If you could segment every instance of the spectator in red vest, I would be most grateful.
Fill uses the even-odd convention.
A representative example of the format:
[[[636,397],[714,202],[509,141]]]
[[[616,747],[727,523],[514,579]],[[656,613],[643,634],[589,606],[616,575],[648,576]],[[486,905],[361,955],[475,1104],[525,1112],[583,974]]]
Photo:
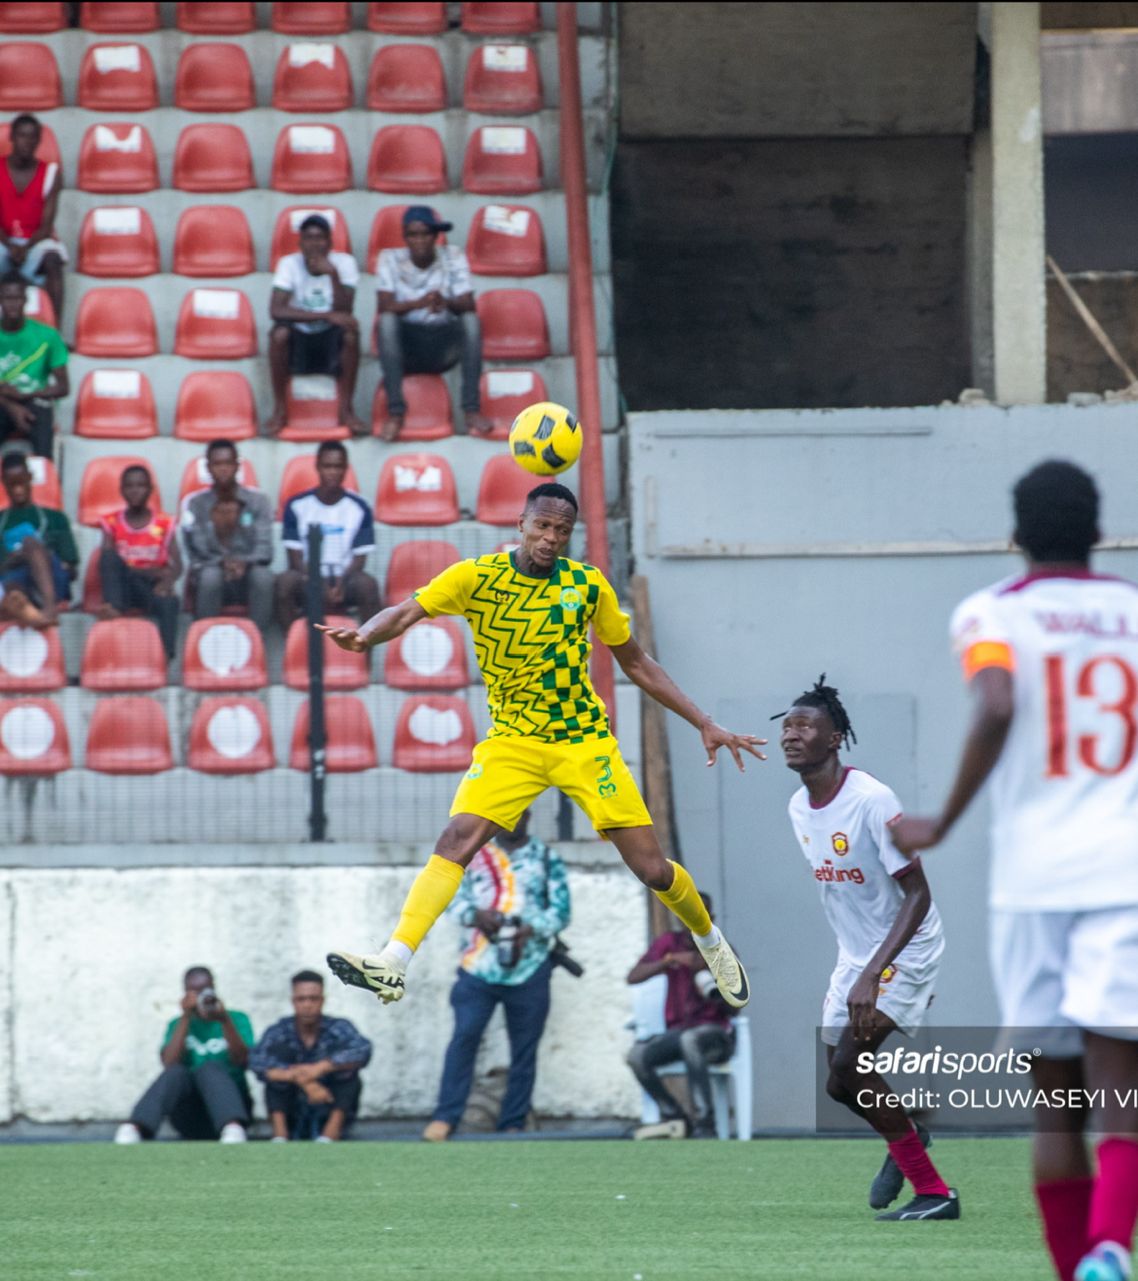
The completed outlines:
[[[53,305],[57,324],[62,320],[63,298],[63,266],[69,259],[64,245],[54,237],[54,224],[62,181],[59,164],[37,160],[36,155],[42,135],[42,127],[34,115],[20,114],[8,126],[12,152],[0,165],[0,274],[16,269],[30,282],[43,286]]]

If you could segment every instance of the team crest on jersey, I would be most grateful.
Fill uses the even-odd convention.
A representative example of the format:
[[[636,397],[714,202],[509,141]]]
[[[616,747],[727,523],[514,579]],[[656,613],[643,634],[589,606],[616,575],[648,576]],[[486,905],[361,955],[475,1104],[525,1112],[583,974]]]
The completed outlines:
[[[561,607],[568,612],[573,612],[579,609],[582,603],[582,598],[580,592],[576,589],[571,587],[567,587],[562,589],[559,600]]]
[[[483,773],[483,765],[474,762],[466,773],[466,778],[473,780],[480,778]]]
[[[848,837],[845,833],[837,832],[831,836],[832,847],[836,855],[841,856],[848,854],[850,846]]]

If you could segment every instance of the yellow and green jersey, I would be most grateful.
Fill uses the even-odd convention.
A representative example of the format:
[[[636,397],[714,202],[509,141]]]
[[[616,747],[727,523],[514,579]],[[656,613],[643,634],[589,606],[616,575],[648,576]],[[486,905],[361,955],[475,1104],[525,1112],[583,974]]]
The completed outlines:
[[[492,722],[491,736],[531,736],[545,741],[578,743],[592,737],[608,737],[609,727],[605,706],[592,687],[588,673],[590,623],[603,643],[615,647],[630,639],[629,617],[621,610],[614,589],[596,567],[559,557],[549,577],[534,577],[519,572],[512,553],[497,553],[452,564],[414,596],[429,616],[462,615],[471,624],[477,660],[485,681]]]

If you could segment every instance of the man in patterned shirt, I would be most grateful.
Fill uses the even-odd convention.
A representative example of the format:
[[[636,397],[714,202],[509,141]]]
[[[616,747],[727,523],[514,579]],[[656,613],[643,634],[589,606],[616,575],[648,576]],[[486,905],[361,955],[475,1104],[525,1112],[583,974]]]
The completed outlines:
[[[758,748],[766,740],[727,731],[696,706],[633,638],[613,588],[597,568],[565,557],[578,512],[575,495],[561,484],[544,483],[531,490],[518,521],[518,549],[454,563],[407,600],[379,612],[357,630],[324,628],[340,647],[357,653],[391,640],[425,617],[462,614],[470,623],[493,724],[488,737],[474,748],[473,760],[453,799],[451,820],[412,887],[390,942],[376,956],[331,952],[328,964],[341,981],[373,991],[385,1002],[401,999],[407,962],[453,897],[472,858],[496,830],[512,831],[524,810],[550,785],[577,801],[599,833],[610,839],[632,871],[691,932],[726,1002],[739,1009],[749,1000],[748,978],[729,944],[713,924],[688,871],[664,857],[646,807],[609,727],[605,707],[588,680],[589,624],[635,685],[698,728],[710,767],[719,748],[727,748],[742,771],[742,751],[765,760]]]

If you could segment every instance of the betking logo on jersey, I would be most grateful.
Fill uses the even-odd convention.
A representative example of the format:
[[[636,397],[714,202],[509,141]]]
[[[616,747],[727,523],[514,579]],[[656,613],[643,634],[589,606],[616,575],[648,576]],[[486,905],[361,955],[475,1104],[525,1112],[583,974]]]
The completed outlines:
[[[864,884],[865,878],[863,871],[859,867],[849,868],[836,868],[831,859],[826,859],[820,866],[814,869],[814,874],[817,881],[828,883],[835,883],[850,882],[860,885]]]

